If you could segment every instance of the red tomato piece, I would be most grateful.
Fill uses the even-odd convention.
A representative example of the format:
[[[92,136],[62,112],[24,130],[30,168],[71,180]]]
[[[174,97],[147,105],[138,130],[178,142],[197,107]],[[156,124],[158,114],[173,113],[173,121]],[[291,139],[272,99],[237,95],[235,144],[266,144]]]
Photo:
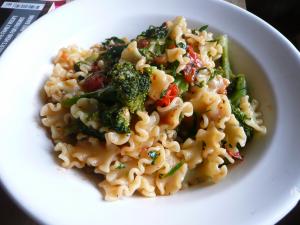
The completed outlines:
[[[99,89],[104,87],[104,83],[105,79],[104,77],[98,74],[93,74],[95,75],[91,75],[85,79],[81,86],[84,91],[89,92],[95,91]]]

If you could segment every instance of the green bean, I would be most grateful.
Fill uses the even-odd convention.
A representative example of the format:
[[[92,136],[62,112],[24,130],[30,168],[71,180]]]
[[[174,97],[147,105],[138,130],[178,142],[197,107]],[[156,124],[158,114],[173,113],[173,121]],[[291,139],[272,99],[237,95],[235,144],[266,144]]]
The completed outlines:
[[[221,35],[219,39],[219,43],[220,43],[223,49],[222,60],[222,67],[224,71],[224,77],[228,79],[230,79],[232,75],[232,71],[231,71],[229,58],[228,45],[228,39],[227,35]]]
[[[230,99],[231,103],[236,106],[239,106],[240,100],[243,96],[247,95],[247,88],[245,76],[242,74],[238,74],[235,79],[235,87],[232,94],[231,93]]]

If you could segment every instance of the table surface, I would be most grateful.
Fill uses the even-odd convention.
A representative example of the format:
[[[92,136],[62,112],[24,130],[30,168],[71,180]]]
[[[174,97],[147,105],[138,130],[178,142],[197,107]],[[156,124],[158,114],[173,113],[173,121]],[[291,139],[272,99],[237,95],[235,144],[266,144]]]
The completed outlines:
[[[0,224],[15,225],[37,225],[39,224],[32,219],[16,205],[0,186],[0,220]],[[299,219],[300,211],[300,206],[298,203],[298,206],[292,211],[282,220],[277,225],[296,224]],[[246,5],[245,0],[227,0],[227,1],[239,6],[246,9]]]

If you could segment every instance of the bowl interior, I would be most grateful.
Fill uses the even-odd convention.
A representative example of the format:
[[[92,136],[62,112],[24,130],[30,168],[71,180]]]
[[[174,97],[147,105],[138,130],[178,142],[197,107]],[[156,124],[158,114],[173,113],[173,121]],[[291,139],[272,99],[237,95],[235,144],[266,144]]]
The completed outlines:
[[[93,193],[93,198],[101,199],[102,197],[96,186],[95,178],[90,181],[90,177],[77,170],[67,170],[60,168],[59,163],[55,155],[52,151],[53,145],[47,133],[40,123],[39,111],[43,103],[41,95],[45,81],[51,73],[52,67],[51,60],[60,48],[73,44],[87,48],[94,44],[114,35],[122,37],[126,36],[132,38],[144,30],[151,24],[158,25],[168,19],[172,19],[174,17],[162,16],[153,16],[147,15],[141,20],[141,16],[136,17],[132,16],[128,18],[126,22],[130,25],[125,28],[120,21],[116,21],[111,25],[110,29],[100,29],[102,25],[96,26],[88,27],[75,31],[71,35],[67,35],[60,38],[60,42],[55,42],[51,43],[51,51],[45,49],[47,53],[37,50],[33,50],[38,59],[32,67],[25,66],[31,75],[20,77],[19,96],[15,96],[18,100],[21,96],[31,103],[33,107],[26,109],[25,113],[30,119],[22,130],[30,130],[25,139],[27,142],[36,143],[31,149],[31,153],[25,156],[30,162],[39,161],[34,163],[35,169],[44,169],[55,179],[64,177],[71,183],[75,183],[86,190],[80,194],[83,197],[89,192]],[[190,194],[190,190],[185,190],[180,192],[173,196],[167,197],[173,202],[172,198],[176,198],[186,201],[193,201],[196,194],[201,199],[213,197],[216,194],[228,189],[244,179],[264,156],[266,150],[272,139],[276,121],[276,108],[274,95],[270,84],[261,66],[247,50],[245,47],[240,45],[233,37],[229,36],[230,42],[230,57],[233,67],[234,73],[245,73],[249,84],[251,95],[261,103],[260,110],[268,117],[264,117],[265,124],[268,128],[268,132],[266,136],[262,136],[256,135],[254,139],[248,144],[245,150],[246,156],[245,160],[232,168],[225,180],[215,185],[203,187],[193,187],[193,195]],[[203,23],[187,18],[188,26],[193,28],[202,26]],[[217,35],[225,32],[209,24],[209,29]],[[66,181],[57,184],[67,187]],[[136,24],[137,19],[143,21],[148,21]],[[28,59],[26,63],[33,63]],[[91,200],[84,199],[87,203]],[[41,168],[39,164],[43,164]]]

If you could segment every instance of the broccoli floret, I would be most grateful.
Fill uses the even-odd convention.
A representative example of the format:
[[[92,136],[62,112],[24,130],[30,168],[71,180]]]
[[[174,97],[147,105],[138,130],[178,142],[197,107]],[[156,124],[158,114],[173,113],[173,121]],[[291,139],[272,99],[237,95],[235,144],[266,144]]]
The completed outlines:
[[[76,103],[81,98],[92,98],[97,99],[101,107],[100,117],[103,125],[111,128],[120,133],[125,133],[130,132],[130,113],[134,113],[138,110],[142,110],[144,107],[144,103],[147,96],[150,85],[150,77],[148,73],[142,74],[135,70],[134,65],[128,62],[117,63],[107,75],[111,82],[105,87],[96,91],[88,93],[62,101],[62,105],[65,107],[69,107]]]
[[[129,111],[127,107],[121,107],[117,104],[109,108],[105,109],[101,112],[100,117],[101,122],[103,125],[113,129],[117,132],[120,133],[129,133],[130,131],[130,115]]]
[[[111,79],[111,83],[106,87],[93,92],[88,93],[68,99],[67,99],[62,102],[62,106],[69,107],[76,103],[80,98],[94,98],[103,103],[109,104],[116,101],[120,103],[120,105],[127,107],[131,113],[135,113],[138,110],[142,110],[144,107],[144,102],[148,93],[150,85],[150,77],[147,73],[145,74],[141,74],[135,69],[132,63],[127,62],[122,63],[117,63],[113,68],[107,75]]]
[[[108,75],[112,80],[111,84],[115,89],[117,93],[117,97],[122,105],[128,107],[131,113],[133,113],[144,108],[144,102],[148,93],[150,85],[150,79],[149,75],[145,74],[141,74],[135,69],[132,63],[127,62],[119,63],[115,65]]]

